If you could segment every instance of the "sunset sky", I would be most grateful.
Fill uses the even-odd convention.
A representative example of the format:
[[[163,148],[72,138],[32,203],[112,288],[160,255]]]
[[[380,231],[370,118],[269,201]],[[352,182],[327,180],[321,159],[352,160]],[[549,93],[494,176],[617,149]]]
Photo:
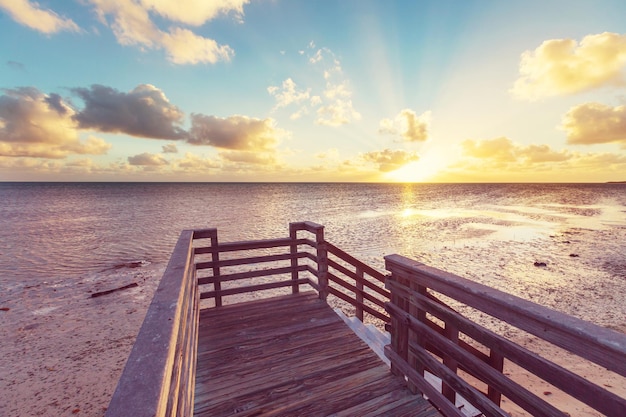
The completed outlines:
[[[258,181],[597,182],[626,180],[626,1],[524,1],[214,0],[0,0],[0,181]]]

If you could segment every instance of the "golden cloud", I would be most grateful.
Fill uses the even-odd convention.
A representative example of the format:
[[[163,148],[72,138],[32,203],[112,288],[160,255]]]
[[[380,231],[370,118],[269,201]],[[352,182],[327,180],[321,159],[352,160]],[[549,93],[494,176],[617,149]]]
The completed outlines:
[[[526,146],[514,143],[511,139],[504,137],[484,140],[473,140],[469,139],[462,142],[461,145],[464,156],[478,159],[499,165],[505,164],[512,165],[521,165],[528,166],[532,164],[551,163],[565,161],[571,158],[573,155],[566,151],[556,151],[552,149],[547,145],[538,145],[532,144]]]
[[[429,130],[431,115],[430,111],[425,112],[421,115],[417,116],[416,112],[410,109],[404,109],[393,119],[384,119],[380,121],[379,133],[400,136],[404,141],[411,142],[421,142],[426,141],[429,137]]]
[[[561,127],[567,132],[567,142],[570,144],[584,144],[619,143],[626,147],[626,106],[623,105],[615,107],[608,106],[600,103],[587,103],[571,108],[566,114],[563,119]]]
[[[143,153],[137,155],[128,157],[128,164],[135,166],[153,166],[151,167],[169,165],[168,161],[160,155],[156,154],[147,153]]]
[[[0,0],[0,9],[4,9],[17,23],[46,34],[50,34],[62,31],[80,32],[80,29],[77,24],[70,19],[66,18],[60,16],[50,9],[43,9],[38,3],[25,0]]]
[[[418,161],[419,157],[414,151],[383,149],[385,150],[368,152],[361,155],[361,159],[366,162],[378,164],[379,171],[384,172],[389,172],[397,169],[410,162]]]
[[[64,158],[71,154],[105,154],[112,146],[99,138],[91,136],[84,140],[79,139],[79,126],[75,118],[76,112],[56,94],[46,95],[34,88],[21,88],[10,90],[4,90],[4,94],[0,98],[0,156],[51,158],[55,159]]]
[[[514,96],[524,99],[534,99],[558,95],[571,94],[605,86],[621,86],[625,85],[624,72],[626,65],[626,35],[605,32],[600,34],[586,36],[578,43],[572,39],[557,39],[545,41],[533,51],[527,51],[522,54],[520,65],[520,77],[515,83],[511,91]]]

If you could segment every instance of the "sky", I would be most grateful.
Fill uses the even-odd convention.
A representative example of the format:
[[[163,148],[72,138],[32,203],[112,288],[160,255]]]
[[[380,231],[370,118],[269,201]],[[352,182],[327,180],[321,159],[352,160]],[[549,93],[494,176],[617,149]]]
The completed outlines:
[[[626,1],[619,1],[379,0],[0,0],[0,181],[93,181],[496,182],[601,182],[626,180]]]

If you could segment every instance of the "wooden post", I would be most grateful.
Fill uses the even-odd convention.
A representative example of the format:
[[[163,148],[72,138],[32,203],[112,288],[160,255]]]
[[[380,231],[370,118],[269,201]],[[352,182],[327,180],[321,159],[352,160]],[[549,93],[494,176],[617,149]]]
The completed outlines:
[[[458,344],[459,335],[459,331],[457,327],[446,321],[444,331],[446,339],[447,338],[456,344]],[[442,393],[452,404],[456,404],[456,392],[446,383],[442,382]],[[455,373],[457,373],[458,363],[455,359],[448,355],[443,355],[443,362],[449,369]]]
[[[409,334],[408,323],[404,320],[398,318],[391,314],[391,348],[403,361],[407,361],[408,357],[408,340]],[[405,311],[404,301],[397,293],[391,290],[391,298],[390,302],[404,311]],[[402,367],[395,366],[393,361],[391,361],[391,372],[395,375],[404,375],[400,369]],[[397,277],[392,273],[387,276],[387,281],[394,281],[398,282]]]
[[[355,295],[357,304],[356,307],[356,316],[362,323],[364,320],[364,315],[362,306],[364,302],[363,292],[364,288],[363,282],[364,278],[364,271],[357,266],[356,269],[356,276],[357,274],[356,286],[357,290]]]
[[[222,307],[221,282],[221,277],[219,263],[219,255],[218,242],[217,229],[214,235],[210,237],[212,249],[211,255],[212,253],[213,269],[213,275],[215,279],[214,286],[215,294],[215,307]]]
[[[326,301],[329,292],[328,289],[328,258],[326,246],[324,238],[324,226],[319,225],[315,230],[317,247],[317,263],[318,275],[319,295],[319,299]]]
[[[297,245],[294,243],[290,245],[291,265],[291,278],[294,283],[292,286],[292,293],[295,294],[299,292],[299,285],[295,282],[299,279],[298,262],[297,253],[298,249]],[[290,238],[295,242],[297,238],[297,227],[296,223],[289,223],[289,232]]]
[[[489,365],[498,371],[498,372],[503,373],[504,361],[504,356],[491,348],[489,358]],[[489,384],[488,389],[488,398],[495,404],[500,406],[501,402],[501,393]]]

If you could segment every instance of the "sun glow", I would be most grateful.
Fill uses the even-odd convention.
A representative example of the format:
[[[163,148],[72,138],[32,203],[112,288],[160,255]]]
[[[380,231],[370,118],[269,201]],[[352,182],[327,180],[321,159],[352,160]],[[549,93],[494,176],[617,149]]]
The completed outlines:
[[[445,166],[444,160],[431,154],[422,158],[418,161],[408,163],[398,169],[388,173],[384,176],[388,179],[395,182],[421,182],[432,181]]]

